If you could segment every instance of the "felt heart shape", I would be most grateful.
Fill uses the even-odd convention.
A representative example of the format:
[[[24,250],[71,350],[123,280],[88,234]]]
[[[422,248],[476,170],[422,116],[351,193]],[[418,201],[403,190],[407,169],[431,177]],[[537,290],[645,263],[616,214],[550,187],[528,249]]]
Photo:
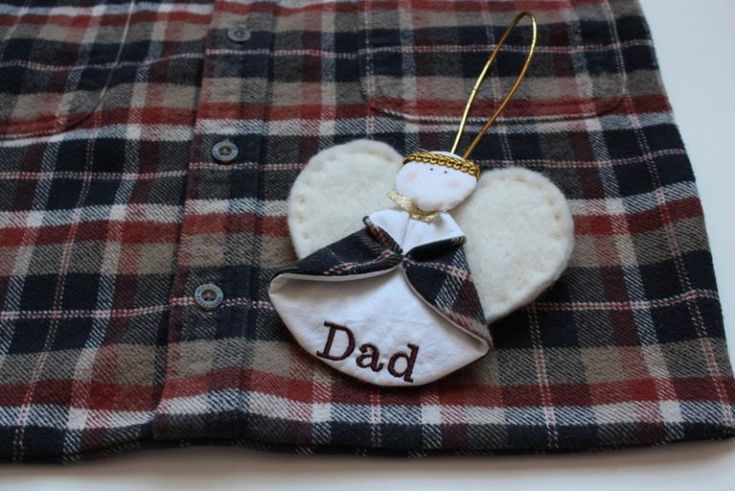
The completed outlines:
[[[521,168],[504,168],[483,173],[473,194],[451,213],[467,236],[465,247],[470,268],[488,323],[531,301],[558,278],[568,263],[573,247],[573,221],[565,197],[554,184],[541,174]],[[311,159],[293,184],[288,203],[288,226],[297,257],[301,258],[361,228],[363,217],[375,211],[390,208],[394,205],[386,195],[402,165],[402,156],[385,143],[362,139],[324,149]]]

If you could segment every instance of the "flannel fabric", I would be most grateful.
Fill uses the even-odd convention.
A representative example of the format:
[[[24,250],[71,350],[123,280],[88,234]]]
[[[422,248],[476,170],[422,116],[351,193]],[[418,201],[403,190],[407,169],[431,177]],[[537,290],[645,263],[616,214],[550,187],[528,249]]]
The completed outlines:
[[[462,245],[466,241],[465,236],[428,243],[404,252],[387,232],[371,221],[369,217],[364,217],[365,228],[319,250],[280,272],[316,276],[336,276],[359,275],[392,269],[396,267],[402,268],[413,290],[445,317],[473,334],[482,338],[492,345],[486,326],[485,316],[471,274]]]
[[[423,454],[580,451],[732,436],[734,389],[704,223],[691,169],[661,83],[648,28],[636,0],[295,1],[171,0],[1,0],[0,15],[0,460],[70,462],[145,447],[203,444],[229,444],[288,451]],[[294,258],[284,218],[289,187],[305,162],[320,149],[360,137],[383,140],[404,154],[420,148],[449,149],[468,91],[492,46],[517,10],[532,9],[539,19],[539,47],[529,75],[501,120],[472,156],[485,169],[520,165],[546,174],[569,198],[576,226],[576,248],[565,276],[535,302],[490,326],[496,347],[482,360],[439,382],[417,389],[387,390],[355,382],[313,360],[296,346],[267,300],[268,280]],[[481,92],[467,131],[474,134],[515,76],[527,46],[529,27],[518,27]],[[219,285],[225,300],[213,310],[201,309],[193,292],[204,282]]]

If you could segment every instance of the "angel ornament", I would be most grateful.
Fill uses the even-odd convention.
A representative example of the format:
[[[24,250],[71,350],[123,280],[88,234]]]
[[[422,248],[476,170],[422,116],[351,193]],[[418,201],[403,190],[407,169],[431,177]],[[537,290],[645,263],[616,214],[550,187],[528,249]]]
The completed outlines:
[[[518,167],[482,172],[479,166],[468,157],[504,108],[525,76],[536,43],[536,23],[531,13],[517,15],[494,50],[472,89],[451,151],[415,151],[403,158],[386,144],[369,140],[358,140],[324,150],[311,159],[294,184],[289,197],[288,227],[300,261],[273,276],[268,293],[275,309],[300,346],[317,359],[350,376],[379,386],[418,386],[435,381],[483,357],[493,345],[488,323],[529,302],[556,280],[567,265],[573,243],[572,219],[563,194],[545,176]],[[531,18],[533,38],[526,60],[511,90],[461,156],[455,153],[463,132],[467,116],[478,89],[510,32],[523,17]],[[354,231],[361,217],[365,227]]]

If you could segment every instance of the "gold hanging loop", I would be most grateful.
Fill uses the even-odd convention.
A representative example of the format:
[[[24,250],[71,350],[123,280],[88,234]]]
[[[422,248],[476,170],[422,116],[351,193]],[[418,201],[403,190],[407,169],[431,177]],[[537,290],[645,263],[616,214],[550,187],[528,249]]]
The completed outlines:
[[[513,20],[501,37],[478,77],[472,89],[463,113],[461,121],[450,152],[455,153],[463,133],[469,113],[479,89],[496,59],[500,50],[515,27],[525,16],[531,20],[532,34],[531,43],[523,65],[511,88],[494,113],[488,120],[463,153],[462,157],[466,159],[470,156],[479,142],[500,115],[517,90],[525,76],[535,51],[537,40],[537,23],[534,15],[528,12],[520,12]]]

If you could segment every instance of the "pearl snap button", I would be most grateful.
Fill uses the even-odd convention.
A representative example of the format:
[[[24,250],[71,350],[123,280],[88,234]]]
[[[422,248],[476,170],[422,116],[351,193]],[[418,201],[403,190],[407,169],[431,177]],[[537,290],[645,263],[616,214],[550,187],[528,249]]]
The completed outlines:
[[[212,157],[218,162],[223,164],[232,162],[236,158],[238,154],[238,147],[232,142],[228,140],[224,140],[215,144],[212,148]]]
[[[239,43],[243,43],[248,41],[251,36],[251,32],[247,29],[243,27],[237,27],[228,29],[227,34],[228,39],[234,42]]]
[[[194,299],[197,305],[204,310],[213,310],[220,306],[224,297],[222,289],[218,286],[212,283],[205,283],[197,287],[194,293]]]

